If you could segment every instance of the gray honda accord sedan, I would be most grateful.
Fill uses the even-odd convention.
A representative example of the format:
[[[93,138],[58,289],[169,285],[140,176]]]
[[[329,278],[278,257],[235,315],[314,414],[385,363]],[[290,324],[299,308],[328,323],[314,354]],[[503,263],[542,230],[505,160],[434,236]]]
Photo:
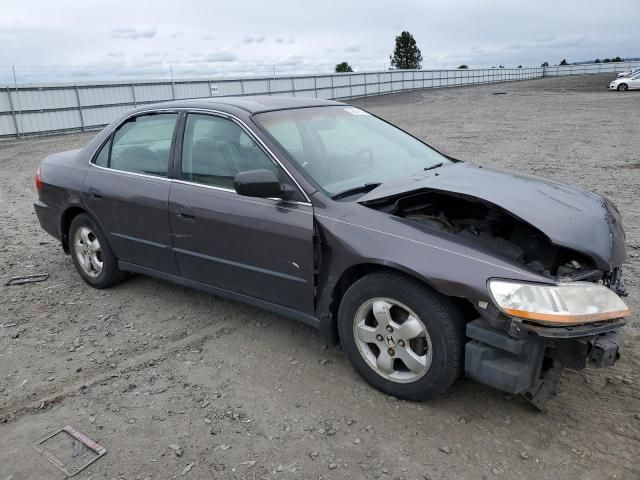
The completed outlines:
[[[125,279],[128,272],[148,275],[261,307],[314,326],[331,345],[339,342],[355,368],[372,386],[402,399],[421,400],[443,393],[461,375],[512,394],[520,394],[541,409],[563,369],[612,366],[619,356],[619,332],[630,312],[621,298],[625,293],[621,267],[625,259],[625,239],[619,212],[608,199],[565,184],[464,162],[444,155],[406,132],[361,109],[338,102],[286,97],[246,97],[177,101],[136,108],[110,124],[83,148],[45,157],[35,176],[39,199],[34,206],[42,227],[61,242],[83,280],[95,288],[107,288]]]

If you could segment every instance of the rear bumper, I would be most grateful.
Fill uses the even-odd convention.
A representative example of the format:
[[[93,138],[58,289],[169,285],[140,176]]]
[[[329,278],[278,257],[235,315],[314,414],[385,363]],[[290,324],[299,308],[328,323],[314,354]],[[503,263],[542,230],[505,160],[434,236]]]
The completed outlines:
[[[34,209],[40,224],[42,228],[56,239],[61,240],[60,221],[60,213],[58,209],[50,206],[39,200],[34,203]]]

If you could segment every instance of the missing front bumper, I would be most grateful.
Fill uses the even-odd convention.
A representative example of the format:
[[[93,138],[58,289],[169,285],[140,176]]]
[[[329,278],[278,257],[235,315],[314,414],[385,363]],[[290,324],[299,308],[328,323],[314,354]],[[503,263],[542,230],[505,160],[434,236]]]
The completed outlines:
[[[466,332],[469,339],[465,347],[465,376],[513,395],[521,394],[538,409],[542,409],[545,403],[551,395],[563,369],[581,369],[587,366],[596,368],[612,366],[619,359],[620,342],[618,332],[621,325],[611,324],[588,329],[572,329],[557,336],[545,335],[546,330],[538,332],[533,329],[514,337],[506,331],[497,329],[484,320],[478,319],[467,324]]]

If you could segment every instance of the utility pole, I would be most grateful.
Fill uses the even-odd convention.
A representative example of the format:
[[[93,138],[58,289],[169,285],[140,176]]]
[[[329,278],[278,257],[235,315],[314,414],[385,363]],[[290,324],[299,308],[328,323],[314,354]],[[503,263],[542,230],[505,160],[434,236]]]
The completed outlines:
[[[16,102],[17,104],[20,121],[20,129],[23,134],[24,132],[23,119],[21,109],[20,99],[18,93],[17,78],[16,74],[15,65],[12,65],[13,74],[14,80],[14,84],[16,96]],[[20,134],[18,134],[18,137],[20,137]]]
[[[172,67],[173,66],[169,65],[170,71],[171,79],[172,95],[174,101],[176,97],[175,92],[174,76]]]

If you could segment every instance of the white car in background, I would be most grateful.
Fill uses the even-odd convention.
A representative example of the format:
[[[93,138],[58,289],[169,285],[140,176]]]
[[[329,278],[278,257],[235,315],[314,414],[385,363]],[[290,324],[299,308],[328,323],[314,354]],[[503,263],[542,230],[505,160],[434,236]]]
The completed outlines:
[[[611,90],[625,91],[627,90],[640,89],[640,70],[632,76],[627,78],[618,78],[610,83],[609,88]]]
[[[638,73],[640,73],[640,67],[632,69],[631,70],[618,73],[617,78],[625,78],[630,77]]]

